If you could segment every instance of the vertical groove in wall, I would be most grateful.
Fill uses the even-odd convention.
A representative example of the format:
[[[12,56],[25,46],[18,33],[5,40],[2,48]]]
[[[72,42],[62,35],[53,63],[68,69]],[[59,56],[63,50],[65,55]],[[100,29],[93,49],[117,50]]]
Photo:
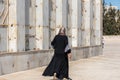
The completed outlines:
[[[29,38],[29,50],[35,50],[36,48],[36,6],[37,8],[36,4],[36,0],[28,0],[30,1],[30,5],[29,10],[31,10],[27,13],[31,14],[29,16],[30,21],[29,19],[30,23],[29,24],[31,25],[28,27],[29,29],[28,40]]]
[[[68,24],[67,33],[69,41],[69,46],[72,47],[72,22],[71,24],[72,20],[72,16],[71,18],[72,12],[72,0],[68,0]]]
[[[50,42],[49,35],[49,0],[42,0],[44,1],[43,4],[44,8],[43,6],[43,49],[49,49],[49,40]]]
[[[91,14],[90,25],[90,45],[94,46],[95,44],[95,26],[96,28],[95,24],[96,26],[95,15],[96,10],[95,5],[95,0],[91,0],[91,11],[90,9],[91,13],[90,16]]]
[[[82,29],[81,31],[82,23],[82,1],[80,0],[78,0],[78,5],[77,3],[78,7],[78,19],[77,23],[78,27],[78,47],[82,46]]]

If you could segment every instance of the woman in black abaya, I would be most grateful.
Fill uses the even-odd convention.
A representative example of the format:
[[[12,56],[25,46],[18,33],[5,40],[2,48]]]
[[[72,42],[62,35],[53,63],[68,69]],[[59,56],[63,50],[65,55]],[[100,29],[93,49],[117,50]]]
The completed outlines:
[[[53,45],[54,51],[54,55],[50,63],[46,69],[45,70],[43,74],[43,76],[54,76],[52,75],[56,74],[56,77],[61,80],[64,78],[68,79],[69,80],[73,80],[69,78],[69,66],[68,59],[71,58],[71,49],[69,49],[68,44],[68,38],[65,33],[65,28],[61,27],[63,28],[60,28],[58,35],[56,35],[51,43],[52,47]]]

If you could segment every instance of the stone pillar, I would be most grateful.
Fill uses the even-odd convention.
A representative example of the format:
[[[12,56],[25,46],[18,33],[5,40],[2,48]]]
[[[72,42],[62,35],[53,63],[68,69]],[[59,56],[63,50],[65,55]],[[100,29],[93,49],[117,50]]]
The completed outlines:
[[[62,23],[63,27],[67,28],[66,29],[66,33],[67,32],[68,22],[68,6],[67,8],[68,4],[68,0],[62,0]]]
[[[39,49],[37,50],[42,49],[49,49],[49,0],[36,0],[36,49]]]
[[[72,20],[71,24],[72,30],[72,47],[77,47],[81,45],[81,28],[80,30],[81,24],[81,1],[79,0],[72,0],[72,16],[71,14]]]
[[[95,0],[95,8],[96,6],[95,13],[95,25],[96,23],[95,28],[95,41],[96,45],[101,45],[101,35],[102,37],[101,32],[101,27],[102,23],[101,25],[102,18],[101,20],[102,15],[101,17],[101,10],[102,12],[101,7],[102,3],[101,0]]]
[[[9,9],[9,25],[8,29],[9,31],[8,32],[9,36],[8,41],[9,39],[8,44],[9,48],[8,46],[9,49],[9,52],[17,51],[17,13],[16,15],[17,11],[16,12],[17,8],[17,4],[16,6],[17,0],[10,0],[9,3],[10,4]]]
[[[36,49],[38,50],[43,49],[43,26],[44,28],[43,23],[43,15],[44,17],[43,10],[43,0],[36,0],[36,21],[35,19],[36,23],[35,29],[37,31],[35,32],[36,36],[35,43],[36,41],[35,45],[36,43]]]
[[[60,27],[64,26],[63,27],[67,28],[67,22],[68,20],[67,15],[68,17],[67,12],[68,12],[67,7],[67,2],[69,1],[65,0],[56,0],[56,33],[57,35],[60,28]]]
[[[103,42],[103,0],[100,0],[100,34],[101,40],[100,38],[101,42],[101,46]]]
[[[62,23],[62,0],[56,0],[56,34],[58,34],[59,28],[63,26]]]
[[[78,27],[77,22],[78,12],[78,8],[77,1],[79,0],[72,0],[72,13],[71,18],[72,16],[72,23],[71,21],[72,25],[71,23],[72,27],[72,47],[77,47],[78,45]]]
[[[4,20],[2,18],[4,14],[3,15],[5,7],[5,2],[4,2],[0,0],[0,24],[2,24],[2,20]]]
[[[8,31],[9,36],[8,47],[10,52],[15,51],[24,51],[25,49],[25,0],[9,0],[9,5],[10,3],[9,10],[9,25],[8,30],[9,32]]]
[[[82,0],[82,28],[81,26],[82,34],[82,46],[90,46],[90,0]]]
[[[50,25],[49,23],[50,27],[50,41],[49,46],[51,49],[51,42],[55,36],[56,32],[55,34],[56,22],[56,0],[50,0],[49,3],[50,8],[49,6],[50,10],[50,19],[49,17]]]
[[[67,33],[69,41],[69,45],[71,48],[72,44],[72,16],[71,18],[72,12],[72,0],[68,0],[68,24]]]

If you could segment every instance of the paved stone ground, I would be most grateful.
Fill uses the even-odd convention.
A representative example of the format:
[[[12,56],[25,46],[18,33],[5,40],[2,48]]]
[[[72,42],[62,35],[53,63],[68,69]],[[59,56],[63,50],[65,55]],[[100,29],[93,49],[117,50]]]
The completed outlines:
[[[87,59],[83,59],[76,61],[74,61],[70,62],[70,77],[74,80],[120,80],[120,39],[115,39],[117,40],[111,39],[112,40],[107,39],[109,40],[105,40],[105,47],[103,51],[105,53],[101,56],[99,56]],[[42,73],[45,68],[46,67],[41,67],[43,68],[38,68],[31,70],[23,71],[11,74],[5,75],[0,77],[0,80],[50,80],[53,78],[51,77],[45,77],[41,76]]]

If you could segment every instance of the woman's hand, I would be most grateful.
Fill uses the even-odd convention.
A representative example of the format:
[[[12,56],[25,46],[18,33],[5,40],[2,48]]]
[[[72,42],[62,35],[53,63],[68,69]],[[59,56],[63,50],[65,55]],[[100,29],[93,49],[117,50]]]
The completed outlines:
[[[68,59],[70,60],[72,58],[72,54],[70,53],[68,53]]]

